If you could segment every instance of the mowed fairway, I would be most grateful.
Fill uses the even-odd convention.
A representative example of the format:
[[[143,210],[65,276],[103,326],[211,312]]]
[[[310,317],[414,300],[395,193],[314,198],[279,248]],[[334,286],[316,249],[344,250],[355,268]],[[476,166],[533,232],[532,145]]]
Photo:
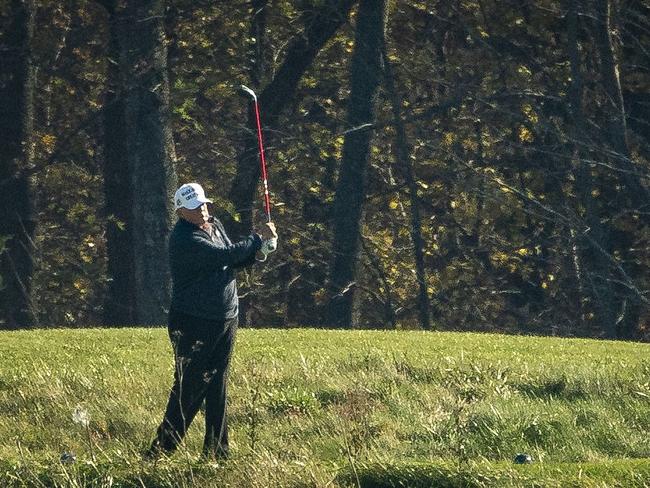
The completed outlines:
[[[161,418],[173,372],[172,353],[165,329],[130,328],[126,329],[44,330],[0,333],[0,486],[376,486],[402,483],[406,486],[650,486],[650,345],[619,342],[459,333],[247,329],[239,332],[230,381],[230,421],[233,456],[224,466],[200,461],[203,421],[200,413],[191,428],[184,450],[155,464],[140,459]],[[530,466],[511,463],[517,453],[529,453],[535,461]],[[73,421],[74,410],[88,412],[89,425]],[[77,461],[63,465],[59,460],[63,452],[74,452]]]

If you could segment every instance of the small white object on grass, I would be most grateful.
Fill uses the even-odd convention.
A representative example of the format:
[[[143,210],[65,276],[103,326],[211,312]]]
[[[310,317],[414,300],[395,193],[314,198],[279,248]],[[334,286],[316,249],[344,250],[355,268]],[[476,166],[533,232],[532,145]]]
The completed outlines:
[[[90,417],[86,409],[79,405],[74,410],[72,416],[72,420],[76,423],[86,428],[89,426],[90,421]]]

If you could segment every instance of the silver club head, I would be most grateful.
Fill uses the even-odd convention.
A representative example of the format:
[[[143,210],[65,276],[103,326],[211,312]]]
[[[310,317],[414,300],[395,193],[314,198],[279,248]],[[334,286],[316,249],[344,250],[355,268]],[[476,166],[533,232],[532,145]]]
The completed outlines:
[[[247,93],[251,96],[252,96],[255,101],[257,101],[257,98],[255,92],[251,89],[244,85],[241,85],[241,90]]]

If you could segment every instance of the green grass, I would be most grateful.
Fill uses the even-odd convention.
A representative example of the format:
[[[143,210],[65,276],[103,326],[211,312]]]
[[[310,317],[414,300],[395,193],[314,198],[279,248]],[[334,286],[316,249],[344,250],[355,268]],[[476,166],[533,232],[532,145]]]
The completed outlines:
[[[650,463],[646,460],[612,460],[593,463],[543,463],[520,466],[505,463],[471,462],[464,466],[459,466],[448,462],[428,463],[413,463],[361,465],[354,470],[347,470],[339,476],[341,482],[354,486],[378,488],[398,487],[425,488],[433,486],[440,487],[494,486],[521,487],[553,487],[562,488],[570,486],[612,486],[621,487],[646,486],[650,481]]]
[[[231,376],[229,406],[233,459],[223,466],[199,461],[203,423],[200,415],[193,424],[183,449],[171,458],[152,465],[139,459],[160,421],[173,371],[171,348],[164,329],[44,330],[0,333],[0,486],[205,486],[218,480],[218,486],[650,486],[650,344],[460,333],[293,330],[242,330],[239,334]],[[72,421],[76,407],[87,410],[90,421],[87,428]],[[535,458],[532,465],[513,465],[512,458],[523,451]],[[59,461],[62,452],[75,452],[77,462],[63,465]]]

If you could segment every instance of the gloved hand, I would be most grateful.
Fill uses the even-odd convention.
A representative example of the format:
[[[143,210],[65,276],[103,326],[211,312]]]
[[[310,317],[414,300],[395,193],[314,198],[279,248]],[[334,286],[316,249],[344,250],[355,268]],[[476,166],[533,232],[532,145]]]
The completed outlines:
[[[277,247],[277,237],[274,237],[263,241],[262,246],[260,250],[263,254],[269,254],[275,251]]]
[[[266,261],[268,254],[272,253],[277,249],[277,245],[278,237],[276,232],[275,225],[271,222],[267,222],[262,229],[261,235],[263,239],[262,245],[259,251],[263,258],[257,260],[261,262]]]
[[[266,261],[268,255],[276,250],[277,246],[277,237],[272,238],[263,241],[259,253],[262,254],[263,258],[257,260],[260,262]]]

